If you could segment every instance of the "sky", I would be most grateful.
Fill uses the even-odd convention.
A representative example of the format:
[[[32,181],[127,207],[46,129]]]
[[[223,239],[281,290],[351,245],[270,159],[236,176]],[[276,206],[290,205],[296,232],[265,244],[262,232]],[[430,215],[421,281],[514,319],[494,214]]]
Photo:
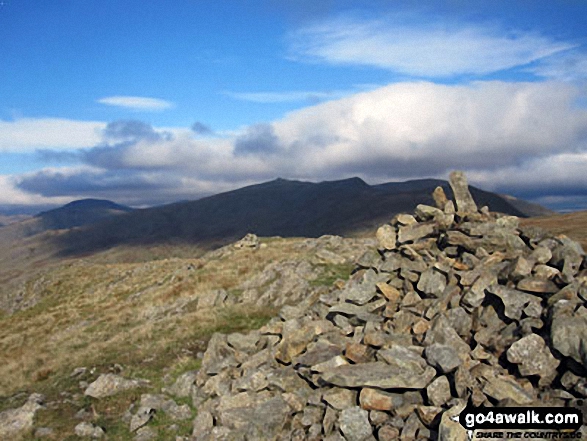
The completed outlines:
[[[446,179],[452,169],[464,170],[473,185],[530,200],[560,211],[587,209],[587,3],[583,0],[394,1],[308,0],[140,0],[0,0],[0,212],[34,210],[83,198],[102,198],[137,207],[142,207],[201,197],[277,178],[316,181],[343,179],[357,175],[370,184],[430,177]]]

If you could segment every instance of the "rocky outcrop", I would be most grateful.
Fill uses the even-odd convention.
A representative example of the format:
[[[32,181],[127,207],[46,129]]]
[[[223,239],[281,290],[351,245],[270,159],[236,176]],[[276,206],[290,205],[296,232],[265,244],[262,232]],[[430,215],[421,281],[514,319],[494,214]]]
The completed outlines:
[[[520,228],[517,218],[492,213],[485,207],[479,209],[468,191],[465,176],[458,172],[451,174],[450,182],[456,201],[449,201],[440,187],[433,194],[437,207],[419,205],[414,215],[400,214],[377,231],[378,246],[359,257],[353,275],[342,288],[305,300],[295,307],[287,306],[263,328],[246,336],[213,336],[192,389],[192,399],[198,411],[193,434],[193,440],[307,440],[467,439],[467,435],[455,419],[468,401],[476,406],[515,405],[571,405],[575,399],[587,397],[585,358],[587,351],[587,267],[582,247],[562,236],[552,237],[542,231]]]
[[[39,394],[35,393],[30,395],[26,403],[21,407],[0,412],[0,439],[5,440],[17,440],[31,432],[33,427],[34,418],[37,411],[43,407],[44,397]]]

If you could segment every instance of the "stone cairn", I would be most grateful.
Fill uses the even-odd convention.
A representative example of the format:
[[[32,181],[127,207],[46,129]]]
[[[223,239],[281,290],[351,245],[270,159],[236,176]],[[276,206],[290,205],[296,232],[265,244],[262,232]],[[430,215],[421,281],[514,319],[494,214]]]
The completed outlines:
[[[213,335],[192,388],[192,397],[198,409],[193,436],[195,440],[372,440],[415,439],[467,440],[467,433],[453,418],[469,403],[475,406],[522,406],[543,405],[570,406],[587,395],[587,265],[582,247],[564,236],[552,236],[537,228],[521,228],[516,217],[492,213],[485,207],[478,209],[462,172],[453,172],[449,178],[455,201],[449,200],[440,186],[433,194],[436,207],[419,205],[413,215],[401,214],[377,230],[378,249],[367,251],[357,262],[358,267],[343,288],[281,309],[280,315],[259,330],[247,334]]]

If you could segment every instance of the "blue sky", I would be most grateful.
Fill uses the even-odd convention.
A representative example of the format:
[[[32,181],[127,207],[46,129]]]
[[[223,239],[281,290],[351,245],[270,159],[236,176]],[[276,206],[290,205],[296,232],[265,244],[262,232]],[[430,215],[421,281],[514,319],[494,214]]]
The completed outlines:
[[[444,177],[454,168],[466,169],[471,182],[489,190],[505,192],[558,208],[587,209],[587,23],[587,4],[583,1],[324,1],[290,0],[214,1],[174,1],[5,0],[0,7],[0,211],[9,207],[59,204],[85,197],[99,197],[139,206],[189,199],[279,177],[317,181],[359,176],[371,183],[426,177]]]

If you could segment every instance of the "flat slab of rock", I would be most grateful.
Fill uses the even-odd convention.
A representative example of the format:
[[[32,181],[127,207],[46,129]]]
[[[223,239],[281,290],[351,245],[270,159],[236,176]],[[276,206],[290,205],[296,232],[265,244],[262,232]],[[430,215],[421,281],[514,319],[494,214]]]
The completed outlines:
[[[85,395],[98,399],[115,395],[126,390],[138,388],[147,384],[144,380],[130,380],[114,374],[102,374],[92,383],[88,386],[84,393]]]
[[[426,367],[423,372],[419,374],[380,362],[362,363],[361,364],[340,366],[323,373],[321,377],[325,382],[342,387],[373,387],[383,389],[421,389],[426,388],[436,375],[436,370],[431,367]]]

